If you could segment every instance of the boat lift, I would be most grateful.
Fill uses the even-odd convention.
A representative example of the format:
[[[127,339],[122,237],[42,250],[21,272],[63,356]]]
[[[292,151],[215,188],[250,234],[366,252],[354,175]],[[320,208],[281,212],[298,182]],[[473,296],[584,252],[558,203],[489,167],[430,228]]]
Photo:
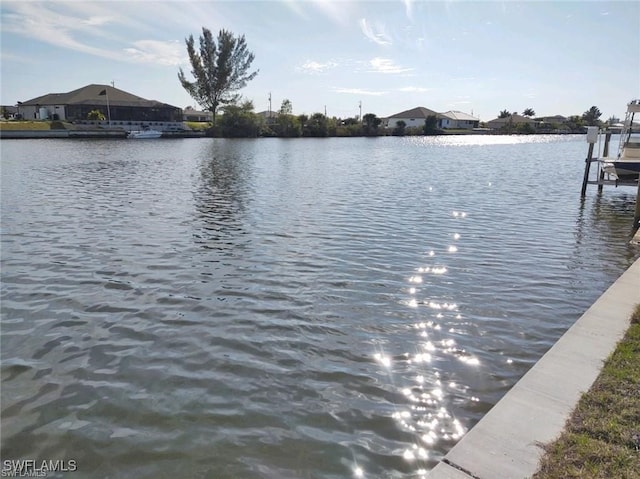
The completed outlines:
[[[604,185],[619,187],[617,186],[632,186],[637,188],[637,192],[635,204],[635,211],[631,234],[633,237],[632,242],[636,243],[640,243],[640,176],[633,179],[624,179],[612,178],[603,168],[603,159],[609,158],[609,146],[612,134],[611,130],[601,130],[596,126],[587,128],[588,153],[585,162],[585,167],[581,193],[582,200],[586,195],[587,185],[592,184],[598,185],[598,194],[602,193]],[[596,163],[597,167],[596,172],[596,179],[590,179],[590,171],[592,163]],[[624,131],[621,135],[618,157],[623,146],[625,139]],[[598,155],[594,158],[594,150],[596,142],[598,145]],[[604,134],[604,144],[601,140]],[[599,154],[602,146],[602,155]]]

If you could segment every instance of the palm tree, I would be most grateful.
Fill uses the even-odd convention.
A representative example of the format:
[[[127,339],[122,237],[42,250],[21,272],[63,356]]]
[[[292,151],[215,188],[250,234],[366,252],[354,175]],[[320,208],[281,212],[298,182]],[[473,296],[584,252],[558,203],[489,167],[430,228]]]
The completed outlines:
[[[506,118],[512,115],[511,114],[507,109],[505,109],[499,112],[498,118]]]
[[[592,126],[597,126],[599,121],[599,117],[601,116],[601,112],[596,106],[592,106],[590,109],[583,113],[582,118],[587,125]]]
[[[531,108],[527,108],[522,112],[523,116],[530,117],[536,116],[535,115],[535,111]]]

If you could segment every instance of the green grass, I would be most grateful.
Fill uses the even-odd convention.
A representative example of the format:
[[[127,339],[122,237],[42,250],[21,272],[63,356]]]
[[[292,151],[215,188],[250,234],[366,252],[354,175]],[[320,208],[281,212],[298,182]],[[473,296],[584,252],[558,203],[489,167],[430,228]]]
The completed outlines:
[[[190,122],[184,122],[188,127],[195,131],[200,131],[205,130],[211,127],[211,123],[205,122],[192,122],[188,121]]]
[[[599,376],[589,391],[583,395],[567,423],[564,432],[556,441],[545,446],[545,453],[539,470],[532,478],[537,479],[597,479],[640,479],[640,453],[633,438],[633,434],[640,434],[640,304],[632,315],[630,327],[623,339],[606,362]]]

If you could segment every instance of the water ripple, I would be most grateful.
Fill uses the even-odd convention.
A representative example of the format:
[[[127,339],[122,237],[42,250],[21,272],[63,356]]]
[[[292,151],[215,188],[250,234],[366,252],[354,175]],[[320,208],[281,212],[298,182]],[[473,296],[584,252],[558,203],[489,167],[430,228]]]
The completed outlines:
[[[640,253],[625,241],[633,211],[633,194],[615,189],[581,203],[577,199],[585,146],[581,137],[471,137],[229,141],[208,139],[145,143],[109,141],[21,141],[2,144],[2,275],[1,294],[2,458],[77,460],[80,477],[172,477],[265,478],[422,477]]]

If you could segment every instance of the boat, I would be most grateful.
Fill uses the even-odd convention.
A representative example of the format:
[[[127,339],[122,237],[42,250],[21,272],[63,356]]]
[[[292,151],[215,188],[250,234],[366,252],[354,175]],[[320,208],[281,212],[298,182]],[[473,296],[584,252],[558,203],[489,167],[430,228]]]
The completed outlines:
[[[134,130],[129,132],[128,138],[137,139],[148,139],[159,138],[162,136],[162,132],[157,130],[149,129],[145,129],[143,130]]]
[[[603,171],[615,179],[621,181],[638,181],[640,174],[640,125],[634,123],[634,119],[635,115],[640,113],[640,98],[632,101],[627,105],[626,117],[622,127],[617,157],[604,157],[600,159]]]

